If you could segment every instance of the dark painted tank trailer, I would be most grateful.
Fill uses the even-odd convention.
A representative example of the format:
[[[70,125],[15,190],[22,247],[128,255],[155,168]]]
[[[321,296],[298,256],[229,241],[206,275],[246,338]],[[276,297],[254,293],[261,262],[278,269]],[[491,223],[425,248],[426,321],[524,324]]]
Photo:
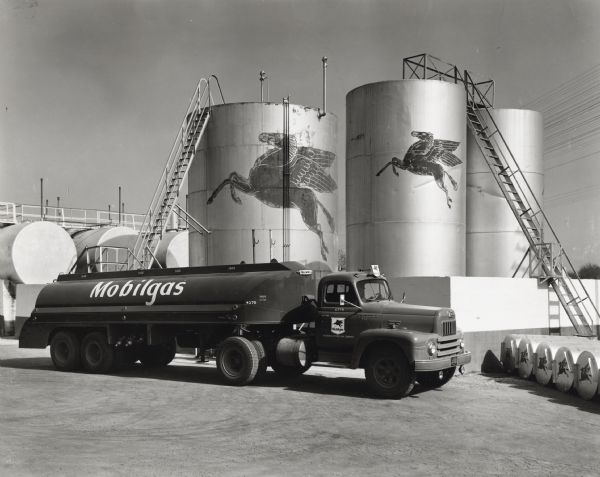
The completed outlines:
[[[34,311],[23,327],[20,337],[20,348],[44,348],[49,345],[54,367],[64,371],[82,369],[95,374],[139,361],[146,366],[165,366],[174,358],[176,346],[216,350],[217,370],[228,384],[247,385],[271,367],[279,376],[301,375],[315,362],[334,363],[352,368],[364,368],[367,383],[375,395],[386,398],[400,398],[410,392],[416,380],[428,387],[442,386],[454,375],[456,367],[470,362],[470,353],[465,350],[461,333],[457,330],[454,312],[450,309],[410,305],[394,301],[386,280],[374,266],[371,271],[332,273],[316,281],[312,272],[295,263],[269,263],[67,275],[63,275],[40,292]]]

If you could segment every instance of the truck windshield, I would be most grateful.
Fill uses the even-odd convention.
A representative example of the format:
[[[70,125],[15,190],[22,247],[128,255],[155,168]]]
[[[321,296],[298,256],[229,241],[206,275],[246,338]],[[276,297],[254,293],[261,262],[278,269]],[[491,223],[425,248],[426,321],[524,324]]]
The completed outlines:
[[[367,280],[364,280],[357,282],[357,289],[362,301],[367,302],[386,300],[391,300],[392,298],[387,282],[385,280],[377,279],[371,279]]]

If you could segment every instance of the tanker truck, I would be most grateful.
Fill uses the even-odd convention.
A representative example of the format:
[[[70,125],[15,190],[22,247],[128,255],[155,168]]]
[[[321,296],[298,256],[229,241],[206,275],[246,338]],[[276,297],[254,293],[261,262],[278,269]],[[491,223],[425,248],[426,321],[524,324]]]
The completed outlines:
[[[50,348],[51,359],[59,371],[74,371],[80,369],[93,373],[103,373],[138,362],[147,367],[165,366],[174,359],[176,346],[216,351],[216,368],[226,383],[244,386],[264,374],[269,366],[279,375],[290,377],[302,374],[315,362],[364,369],[367,384],[375,395],[385,398],[401,398],[410,392],[416,380],[425,387],[439,387],[451,379],[457,368],[471,361],[471,354],[466,350],[452,309],[411,305],[394,301],[388,283],[375,266],[367,271],[330,273],[317,280],[315,274],[295,262],[142,270],[62,275],[41,290],[30,318],[24,323],[19,339],[21,348]]]

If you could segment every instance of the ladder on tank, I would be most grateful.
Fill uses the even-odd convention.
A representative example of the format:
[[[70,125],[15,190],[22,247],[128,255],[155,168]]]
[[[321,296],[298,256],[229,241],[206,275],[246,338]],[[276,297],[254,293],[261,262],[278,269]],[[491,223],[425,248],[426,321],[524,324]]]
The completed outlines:
[[[500,189],[529,243],[531,252],[538,264],[536,268],[539,272],[539,278],[552,286],[558,300],[567,314],[578,336],[595,336],[593,325],[598,312],[578,277],[571,263],[523,173],[490,112],[492,106],[478,84],[474,82],[469,72],[465,71],[464,78],[467,94],[467,119],[468,125]]]
[[[595,336],[594,322],[600,318],[598,311],[578,276],[523,173],[492,116],[494,85],[493,81],[475,82],[469,72],[465,70],[463,76],[457,67],[425,53],[404,59],[403,70],[405,78],[436,79],[456,83],[461,82],[465,85],[467,101],[467,123],[502,193],[519,224],[529,244],[532,256],[537,263],[538,278],[551,286],[574,327],[577,335],[589,337]]]
[[[212,77],[216,80],[223,103],[225,102],[217,77],[213,75],[207,79],[201,78],[193,94],[188,108],[153,196],[148,210],[133,249],[134,260],[129,260],[127,265],[129,269],[136,268],[150,268],[155,261],[155,256],[159,243],[173,213],[177,213],[177,202],[180,190],[204,133],[211,114],[212,100],[210,89],[210,81]]]

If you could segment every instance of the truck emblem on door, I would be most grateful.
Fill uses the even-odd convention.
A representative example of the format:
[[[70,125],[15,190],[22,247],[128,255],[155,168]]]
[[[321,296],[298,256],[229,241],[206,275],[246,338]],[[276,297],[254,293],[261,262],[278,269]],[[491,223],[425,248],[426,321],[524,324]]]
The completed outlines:
[[[333,317],[335,318],[331,318],[331,332],[334,334],[341,334],[345,333],[345,318],[337,318]]]

